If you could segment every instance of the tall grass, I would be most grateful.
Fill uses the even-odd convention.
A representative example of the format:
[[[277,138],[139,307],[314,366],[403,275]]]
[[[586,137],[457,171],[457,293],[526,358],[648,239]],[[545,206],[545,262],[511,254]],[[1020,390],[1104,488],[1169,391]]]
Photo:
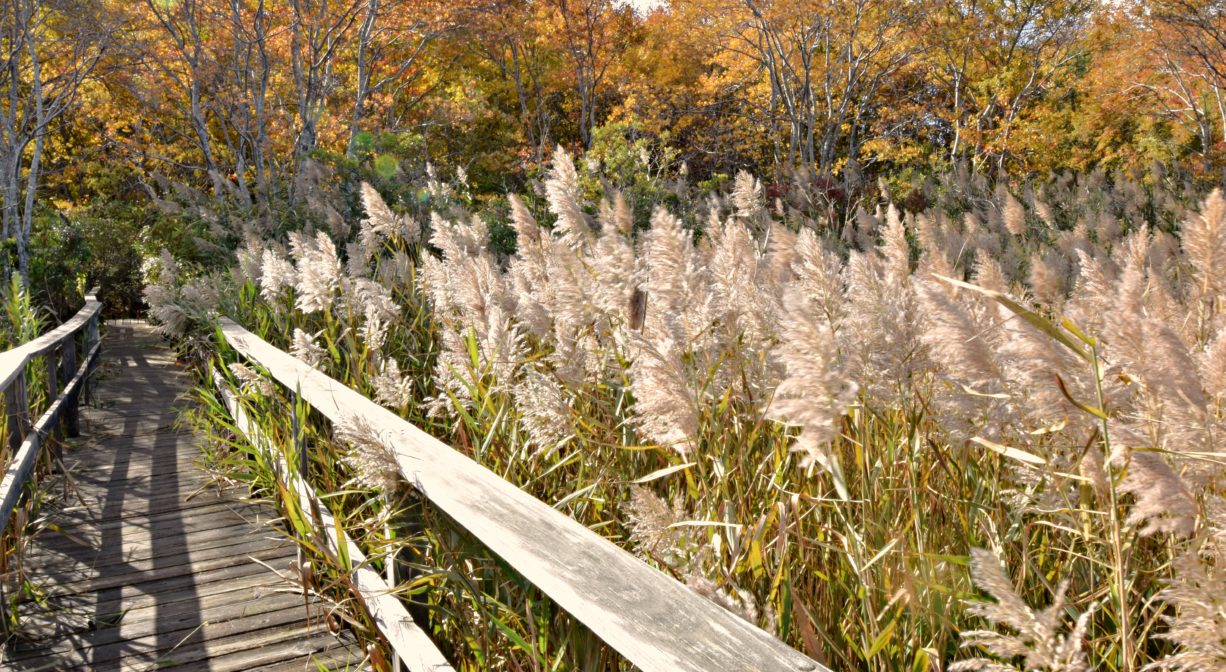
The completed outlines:
[[[368,185],[361,190],[366,217],[347,241],[317,231],[291,234],[288,243],[250,238],[232,273],[186,281],[169,273],[147,290],[154,313],[177,336],[223,313],[389,408],[707,596],[836,669],[1209,669],[1226,663],[1218,635],[1225,630],[1221,438],[1226,387],[1226,203],[1168,183],[1092,175],[1021,186],[958,171],[909,200],[933,205],[905,215],[884,202],[853,207],[837,222],[804,181],[771,203],[751,175],[739,175],[730,194],[677,196],[676,212],[659,208],[644,231],[617,193],[589,200],[570,158],[559,151],[539,197],[509,200],[518,249],[507,257],[491,250],[489,224],[452,201],[437,202],[430,216],[393,211]],[[315,481],[379,563],[400,548],[414,569],[405,591],[459,667],[469,669],[616,669],[624,664],[426,502],[387,492],[376,498],[351,441],[309,421]],[[275,499],[265,466],[228,433],[220,406],[210,402],[199,417],[223,438],[214,465]],[[245,397],[262,429],[285,440],[285,401],[246,372]],[[338,564],[315,548],[313,560],[338,607],[350,606]],[[232,361],[221,346],[195,336],[201,356]],[[408,537],[387,534],[389,521],[420,520]],[[341,608],[362,629],[364,616]]]

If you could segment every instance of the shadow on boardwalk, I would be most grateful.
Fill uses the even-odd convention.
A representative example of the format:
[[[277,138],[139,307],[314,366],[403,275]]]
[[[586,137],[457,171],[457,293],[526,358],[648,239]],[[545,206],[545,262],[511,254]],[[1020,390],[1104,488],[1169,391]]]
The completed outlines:
[[[73,485],[44,530],[31,539],[24,567],[39,599],[24,603],[21,630],[3,654],[3,668],[21,671],[79,669],[110,671],[172,668],[184,670],[289,670],[354,669],[362,659],[354,646],[329,634],[318,617],[310,618],[303,596],[271,570],[286,572],[295,548],[265,524],[276,513],[267,506],[243,502],[237,492],[219,492],[193,464],[199,453],[198,439],[173,427],[192,381],[157,335],[141,322],[110,323],[105,336],[102,367],[91,407],[81,407],[81,438],[63,452]]]

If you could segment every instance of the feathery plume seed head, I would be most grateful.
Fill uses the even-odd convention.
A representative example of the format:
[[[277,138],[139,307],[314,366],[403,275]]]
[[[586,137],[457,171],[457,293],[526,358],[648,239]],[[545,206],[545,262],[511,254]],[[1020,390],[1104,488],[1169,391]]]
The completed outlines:
[[[420,235],[420,227],[415,220],[406,215],[398,215],[392,211],[375,188],[363,180],[360,187],[360,194],[363,207],[367,215],[361,222],[360,236],[367,248],[374,250],[382,239],[399,238],[407,243],[416,243]]]
[[[244,246],[237,251],[236,279],[240,285],[249,281],[258,286],[261,278],[263,244],[256,239],[249,239]]]
[[[967,611],[998,626],[1004,626],[1014,632],[1003,633],[992,630],[974,630],[961,632],[963,648],[980,647],[1000,659],[1024,658],[1024,670],[1046,670],[1050,672],[1089,672],[1089,662],[1084,646],[1089,622],[1096,605],[1092,605],[1083,611],[1067,634],[1061,634],[1068,582],[1060,584],[1049,607],[1041,611],[1032,610],[1017,593],[995,556],[984,549],[972,549],[970,567],[975,585],[994,598],[996,602],[971,602]],[[993,672],[1016,669],[997,660],[985,658],[976,658],[952,663],[948,669],[952,672],[984,671]]]
[[[674,526],[686,519],[685,512],[676,499],[671,506],[649,488],[635,484],[630,487],[630,499],[626,506],[627,517],[625,523],[630,533],[630,538],[642,556],[661,559],[674,568],[682,566],[688,559],[694,542],[686,527]]]
[[[989,290],[1005,293],[1009,291],[1009,281],[1000,265],[992,256],[981,249],[975,252],[974,273],[975,284]]]
[[[280,255],[272,249],[265,249],[262,254],[262,261],[260,278],[261,294],[265,301],[273,301],[277,299],[285,288],[293,288],[297,282],[297,274],[291,262]]]
[[[797,257],[798,234],[785,226],[776,222],[772,221],[767,231],[766,252],[764,259],[764,265],[765,275],[762,282],[770,283],[772,292],[777,292],[792,276],[792,266]]]
[[[159,252],[156,282],[169,286],[174,284],[178,277],[179,273],[179,264],[170,251],[163,247]]]
[[[386,341],[388,330],[388,325],[383,316],[375,307],[368,305],[365,310],[365,318],[362,325],[359,329],[359,334],[367,351],[373,353],[381,352]]]
[[[354,311],[364,314],[373,314],[386,321],[395,320],[400,314],[400,308],[384,285],[366,278],[348,279],[344,287],[347,300]]]
[[[350,451],[342,456],[342,460],[354,474],[354,480],[362,486],[388,493],[397,493],[401,488],[403,483],[398,464],[377,431],[363,418],[356,416],[349,416],[334,426],[334,432],[338,440],[345,442],[350,446]]]
[[[239,381],[241,390],[245,392],[254,392],[266,397],[274,395],[274,388],[269,380],[246,365],[240,362],[236,362],[228,365],[228,369]]]
[[[783,325],[780,344],[774,354],[787,373],[776,389],[767,411],[768,417],[802,429],[792,450],[801,454],[802,467],[816,463],[837,476],[838,464],[828,444],[839,435],[839,422],[856,394],[856,386],[843,375],[837,362],[837,344],[828,325],[809,310],[804,296],[792,287],[785,296]]]
[[[396,411],[411,404],[413,400],[413,382],[410,377],[403,375],[397,361],[393,358],[387,358],[382,364],[378,373],[370,379],[375,391],[375,401],[380,404]]]
[[[810,228],[801,231],[797,237],[795,248],[795,257],[791,269],[794,276],[793,284],[808,296],[814,309],[819,310],[831,324],[839,323],[847,306],[843,303],[843,290],[841,273],[842,265],[837,253],[826,248]]]
[[[614,196],[613,213],[613,222],[617,231],[623,234],[628,234],[632,233],[634,225],[634,216],[632,208],[622,192],[618,191]]]
[[[1055,227],[1055,215],[1053,209],[1046,201],[1036,198],[1034,202],[1034,209],[1040,220],[1050,227]]]
[[[1160,533],[1168,533],[1178,536],[1188,536],[1194,531],[1198,508],[1194,498],[1184,482],[1159,454],[1132,450],[1125,479],[1118,489],[1122,492],[1133,494],[1135,499],[1126,521],[1130,525],[1140,526],[1140,534],[1144,536]]]
[[[549,454],[571,435],[571,402],[566,392],[554,379],[532,367],[523,376],[515,388],[514,401],[521,414],[521,422],[538,455]]]
[[[880,249],[887,262],[888,271],[902,284],[910,274],[910,249],[901,215],[895,206],[891,202],[887,211],[886,224],[883,234],[883,244]]]
[[[1204,388],[1208,395],[1221,403],[1226,403],[1226,329],[1220,329],[1214,339],[1208,343],[1199,357],[1201,378],[1204,382]]]
[[[510,206],[512,223],[515,229],[520,246],[525,246],[529,243],[539,242],[541,234],[541,229],[534,217],[518,195],[513,193],[508,195],[508,199]]]
[[[186,331],[189,320],[188,314],[178,302],[178,294],[173,287],[160,284],[149,284],[143,290],[142,295],[157,323],[157,328],[159,332],[172,338],[181,337]]]
[[[1006,198],[1002,206],[1003,211],[1002,218],[1003,223],[1007,231],[1012,235],[1019,236],[1025,233],[1026,229],[1026,214],[1025,209],[1021,202],[1010,192],[1006,191]]]
[[[662,207],[653,214],[650,230],[641,249],[641,260],[644,267],[641,288],[646,291],[650,305],[647,315],[646,329],[654,337],[667,338],[678,344],[688,344],[697,329],[690,319],[709,296],[709,286],[693,245],[691,232],[684,229],[680,220]],[[712,235],[712,244],[718,243]]]
[[[303,361],[313,368],[317,368],[324,361],[325,353],[324,349],[315,342],[319,334],[311,335],[299,328],[295,328],[290,352],[294,357]]]
[[[345,273],[351,278],[370,278],[373,269],[371,262],[373,258],[378,256],[376,248],[367,243],[371,242],[360,236],[346,245],[346,252]]]
[[[296,306],[306,314],[325,311],[331,307],[335,298],[335,294],[341,283],[341,265],[335,245],[330,237],[324,231],[319,231],[313,241],[300,240],[295,247],[298,260],[298,274]]]
[[[630,366],[631,389],[635,397],[634,416],[636,425],[650,439],[662,445],[669,446],[684,456],[693,449],[699,426],[698,402],[689,383],[677,344],[665,338],[658,347],[636,334],[631,337],[636,355]]]
[[[397,217],[390,209],[376,189],[367,182],[363,181],[360,186],[360,195],[362,204],[367,216],[362,220],[361,237],[368,240],[368,246],[372,247],[383,237],[395,230]]]
[[[1185,223],[1182,232],[1182,243],[1184,251],[1196,274],[1198,292],[1204,300],[1226,302],[1226,200],[1221,189],[1215,189],[1202,205],[1200,212]]]
[[[1017,595],[1012,582],[1005,573],[999,561],[991,552],[980,548],[972,548],[970,554],[970,569],[975,585],[997,601],[993,602],[975,602],[969,606],[973,613],[994,623],[1007,626],[1019,632],[1027,630],[1035,621],[1035,612]]]
[[[545,183],[546,194],[551,212],[557,216],[556,227],[564,244],[575,250],[584,249],[591,241],[591,231],[586,218],[578,203],[580,193],[577,172],[570,155],[559,146],[555,152],[549,176]]]
[[[1209,536],[1202,542],[1180,554],[1173,562],[1172,576],[1159,597],[1172,608],[1164,618],[1168,628],[1157,637],[1171,641],[1178,646],[1174,652],[1147,665],[1144,671],[1197,672],[1216,671],[1226,669],[1226,592],[1222,589],[1226,584],[1226,536],[1220,536],[1226,529],[1219,526],[1215,535]],[[1218,525],[1226,524],[1226,516],[1219,514]],[[1219,497],[1213,501],[1217,508],[1223,504]]]
[[[1051,249],[1041,255],[1034,255],[1030,261],[1029,284],[1035,296],[1045,305],[1058,308],[1062,305],[1065,293],[1064,284],[1065,280],[1064,259]]]
[[[738,217],[748,220],[755,218],[763,209],[763,189],[761,183],[745,170],[739,170],[735,178],[733,190],[731,196],[735,211]]]
[[[920,309],[923,316],[921,339],[931,352],[934,359],[953,377],[969,387],[983,391],[985,385],[996,392],[1003,382],[993,354],[984,334],[974,324],[965,307],[951,298],[942,287],[938,286],[932,281],[916,281],[914,285]]]

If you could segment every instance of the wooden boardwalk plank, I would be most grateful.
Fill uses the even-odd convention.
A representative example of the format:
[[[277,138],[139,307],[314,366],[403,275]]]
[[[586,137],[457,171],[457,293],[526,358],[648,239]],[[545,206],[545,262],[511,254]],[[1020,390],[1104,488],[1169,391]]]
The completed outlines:
[[[321,666],[325,669],[332,670],[351,670],[358,669],[363,659],[357,656],[353,647],[335,646],[322,652],[277,663],[251,668],[240,668],[247,669],[251,672],[318,672]]]
[[[195,580],[189,583],[179,581],[185,588],[170,581],[163,582],[158,588],[157,592],[149,593],[142,592],[138,587],[123,587],[121,595],[123,607],[132,610],[153,606],[170,604],[182,600],[203,598],[236,590],[242,590],[248,593],[281,588],[285,585],[284,581],[266,571],[257,571],[257,566],[252,563],[194,575]],[[93,593],[69,593],[48,597],[43,605],[24,605],[23,613],[37,615],[44,611],[62,612],[94,606],[95,602]]]
[[[214,672],[269,672],[273,670],[280,672],[318,672],[321,665],[330,670],[355,670],[363,661],[363,657],[357,654],[356,647],[337,644],[336,638],[322,629],[314,640],[285,642],[270,645],[258,650],[250,650],[213,658],[209,667],[193,664],[184,666],[184,672],[191,670],[210,670]]]
[[[16,657],[5,662],[7,669],[22,670],[35,669],[44,670],[88,669],[92,670],[165,669],[192,662],[205,661],[213,657],[254,649],[285,641],[310,642],[309,632],[302,617],[304,607],[299,604],[273,611],[216,623],[204,620],[190,627],[177,623],[153,636],[105,643],[95,646],[90,645],[87,637],[72,641],[65,640],[46,648],[42,655]]]
[[[144,585],[152,583],[159,585],[184,576],[188,582],[198,574],[240,567],[261,566],[256,560],[272,565],[285,565],[295,556],[292,547],[264,547],[242,554],[231,553],[219,558],[161,567],[146,572],[134,571],[124,564],[112,569],[104,569],[103,576],[96,573],[79,578],[82,574],[55,574],[55,584],[47,590],[47,594],[53,596],[86,593],[95,593],[107,590],[128,587],[151,593],[152,588],[148,588]]]
[[[41,657],[47,649],[59,647],[83,654],[85,649],[114,643],[158,637],[170,632],[187,632],[202,625],[210,626],[274,611],[279,611],[303,606],[303,597],[299,594],[288,594],[281,592],[252,591],[244,594],[240,600],[230,593],[222,593],[199,599],[182,599],[167,605],[160,600],[153,606],[118,611],[104,619],[97,619],[81,613],[69,614],[49,614],[41,619],[31,619],[40,637],[42,646],[32,650],[32,657]],[[20,659],[22,654],[15,654],[13,659]]]
[[[107,670],[181,669],[186,671],[362,669],[364,657],[350,636],[339,638],[325,629],[319,605],[307,605],[302,595],[274,571],[287,572],[296,547],[267,524],[278,516],[269,506],[244,500],[240,492],[219,491],[195,465],[200,452],[197,438],[175,423],[192,381],[159,337],[141,322],[109,324],[93,408],[81,407],[81,438],[64,451],[69,493],[49,520],[53,525],[31,536],[23,570],[42,597],[20,604],[21,627],[0,655],[0,668],[25,671],[76,669]],[[49,483],[54,492],[64,492],[64,483]]]

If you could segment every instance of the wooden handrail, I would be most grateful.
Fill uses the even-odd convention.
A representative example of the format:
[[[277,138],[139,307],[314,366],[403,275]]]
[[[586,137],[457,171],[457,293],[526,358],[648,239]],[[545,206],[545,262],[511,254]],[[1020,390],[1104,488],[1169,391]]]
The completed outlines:
[[[624,657],[645,672],[811,671],[827,669],[759,628],[706,599],[607,540],[357,392],[264,341],[231,320],[221,318],[221,332],[227,343],[243,356],[267,370],[271,376],[334,423],[360,421],[373,428],[398,465],[402,476],[417,490]]]
[[[66,339],[74,335],[84,327],[97,328],[97,316],[103,305],[94,298],[98,290],[95,288],[86,293],[86,304],[71,318],[50,331],[30,341],[0,353],[0,390],[6,389],[13,380],[21,371],[30,358],[37,356],[59,345]]]
[[[0,391],[4,392],[11,459],[0,482],[0,532],[6,529],[26,484],[33,472],[39,450],[49,435],[63,424],[68,436],[77,436],[77,412],[82,387],[86,385],[101,347],[98,322],[102,306],[90,293],[87,298],[85,306],[67,321],[44,335],[0,354]],[[54,399],[38,420],[31,425],[26,375],[27,365],[39,356],[46,356],[48,397]],[[7,629],[7,617],[0,614],[0,631]],[[78,333],[85,334],[79,351],[76,337]],[[0,605],[7,605],[0,583]],[[78,365],[78,352],[86,352],[85,356]]]

